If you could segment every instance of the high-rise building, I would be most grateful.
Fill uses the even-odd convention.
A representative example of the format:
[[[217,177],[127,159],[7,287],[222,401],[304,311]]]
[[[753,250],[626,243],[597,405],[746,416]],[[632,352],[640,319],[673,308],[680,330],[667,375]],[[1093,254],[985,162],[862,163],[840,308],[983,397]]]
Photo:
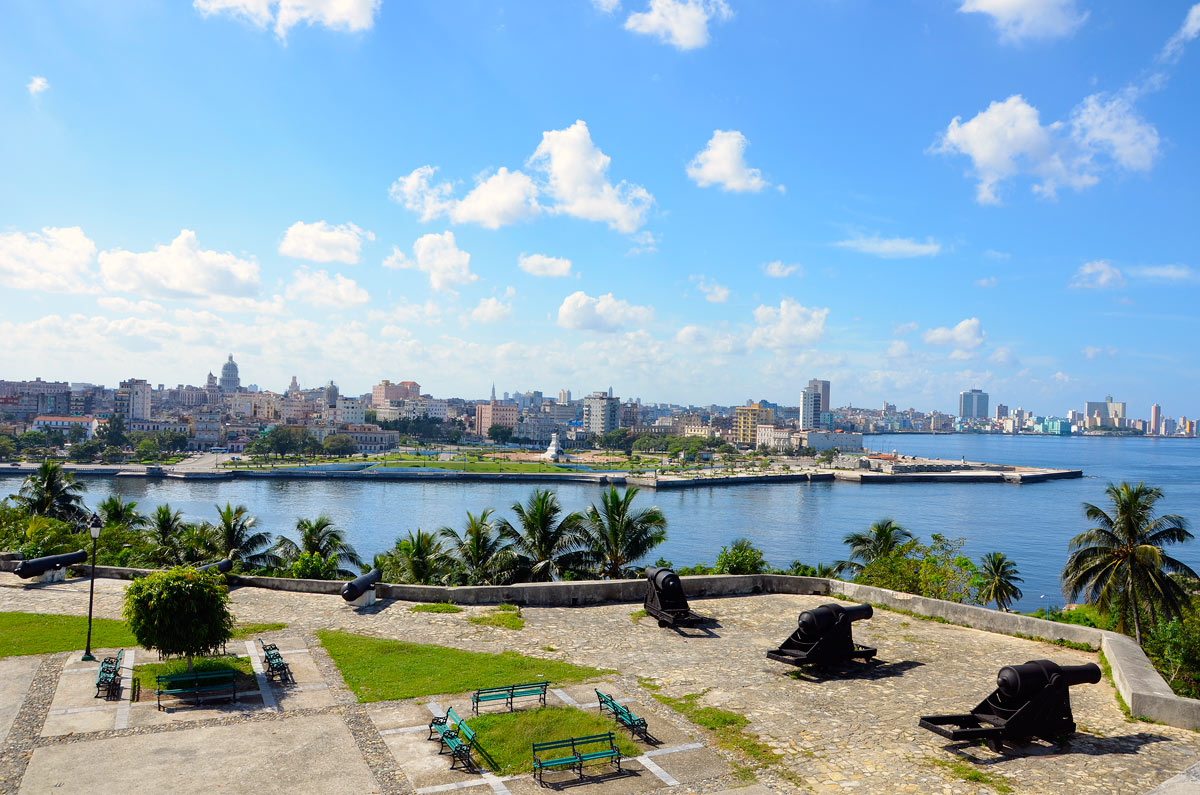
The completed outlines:
[[[988,414],[988,394],[976,388],[960,393],[958,417],[965,419],[986,418]]]
[[[494,389],[493,392],[493,399],[488,402],[476,406],[476,432],[482,435],[487,435],[491,427],[495,425],[511,428],[515,428],[518,420],[519,409],[515,404],[500,402],[494,399]]]
[[[1104,401],[1089,401],[1085,402],[1084,414],[1089,427],[1124,427],[1127,418],[1125,402],[1115,402],[1111,395],[1107,395]]]
[[[734,407],[734,414],[732,430],[734,443],[743,446],[752,446],[756,444],[758,425],[773,425],[775,421],[775,415],[773,409],[759,402],[752,402],[747,405]]]
[[[240,386],[239,370],[237,365],[234,361],[232,354],[230,354],[226,363],[222,366],[219,387],[222,394],[231,394],[237,392]]]
[[[813,379],[808,382],[808,388],[814,388],[818,391],[820,399],[820,404],[818,409],[818,413],[831,411],[830,396],[830,382],[826,380]]]
[[[560,390],[558,397],[558,403],[564,405],[571,403],[571,391],[566,389],[563,390]]]
[[[1160,433],[1162,420],[1161,407],[1158,403],[1152,404],[1150,415],[1150,423],[1148,433],[1152,435],[1156,435]]]
[[[620,419],[620,399],[611,395],[611,386],[608,393],[599,391],[584,397],[583,428],[588,434],[602,434],[607,433],[618,428]]]
[[[150,415],[151,388],[149,383],[142,379],[131,379],[121,382],[115,394],[115,412],[124,417],[127,422],[133,420],[148,419]]]
[[[995,420],[1001,420],[1006,419],[1009,415],[1009,409],[1007,405],[1003,404],[997,404],[995,408]]]
[[[813,430],[820,426],[821,407],[823,399],[820,382],[810,382],[809,386],[802,391],[799,422],[801,430]],[[824,382],[825,387],[827,395],[828,382]]]

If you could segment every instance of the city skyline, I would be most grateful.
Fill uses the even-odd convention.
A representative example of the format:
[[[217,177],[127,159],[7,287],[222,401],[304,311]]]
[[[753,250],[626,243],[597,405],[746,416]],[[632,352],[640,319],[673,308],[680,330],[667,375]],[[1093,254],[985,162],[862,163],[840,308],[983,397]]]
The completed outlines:
[[[1110,393],[1142,415],[1199,415],[1200,357],[1181,342],[1194,336],[1200,283],[1192,218],[1197,199],[1200,4],[1170,2],[1135,8],[1078,0],[1025,4],[969,2],[794,6],[715,0],[577,2],[461,13],[451,4],[350,0],[335,7],[202,0],[128,8],[16,2],[0,35],[0,163],[0,287],[5,288],[0,377],[193,384],[235,352],[245,381],[282,392],[293,374],[308,386],[334,380],[351,394],[366,393],[380,377],[413,378],[434,395],[486,396],[492,382],[585,395],[613,383],[616,393],[659,402],[734,405],[762,398],[796,406],[810,377],[832,381],[835,405],[897,405],[954,413],[957,394],[975,385],[1000,402],[1058,414]]]

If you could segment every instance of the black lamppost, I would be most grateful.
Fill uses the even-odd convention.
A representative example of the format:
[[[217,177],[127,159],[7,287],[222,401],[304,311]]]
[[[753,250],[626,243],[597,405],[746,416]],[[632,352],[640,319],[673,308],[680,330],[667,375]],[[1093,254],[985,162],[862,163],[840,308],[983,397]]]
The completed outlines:
[[[85,653],[81,659],[85,661],[96,661],[91,652],[92,622],[93,614],[95,571],[96,547],[103,523],[97,514],[93,512],[89,524],[89,532],[93,542],[92,549],[91,579],[90,586],[87,642]]]

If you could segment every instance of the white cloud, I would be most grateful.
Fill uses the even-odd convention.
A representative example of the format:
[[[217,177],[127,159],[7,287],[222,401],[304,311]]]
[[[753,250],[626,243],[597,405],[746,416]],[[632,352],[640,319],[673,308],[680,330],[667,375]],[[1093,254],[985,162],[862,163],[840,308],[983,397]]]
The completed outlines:
[[[924,256],[934,256],[941,252],[941,245],[931,238],[927,238],[924,243],[908,238],[882,238],[876,235],[871,237],[859,237],[837,242],[836,246],[884,258],[912,258]]]
[[[444,312],[443,307],[429,298],[422,304],[413,304],[402,298],[401,303],[394,305],[388,310],[368,310],[367,316],[372,322],[391,321],[408,324],[437,325],[441,323]]]
[[[646,253],[655,253],[658,249],[658,245],[661,241],[661,235],[652,232],[648,230],[643,230],[630,236],[630,238],[634,245],[627,253],[627,255],[638,255]]]
[[[456,202],[450,212],[450,219],[456,223],[475,223],[490,229],[497,229],[501,226],[515,223],[537,214],[541,210],[536,199],[538,190],[532,179],[521,171],[510,171],[502,167],[486,179],[481,181],[460,201]]]
[[[767,276],[775,278],[785,278],[798,270],[799,266],[795,265],[785,265],[782,261],[776,260],[763,265],[764,272]]]
[[[26,87],[30,95],[35,97],[49,88],[49,82],[44,76],[33,76],[30,80]]]
[[[283,295],[276,294],[267,300],[261,300],[245,297],[211,296],[198,302],[204,306],[219,311],[223,314],[235,313],[240,314],[249,314],[263,316],[279,316],[285,314],[287,310]]]
[[[540,254],[521,254],[518,261],[518,265],[522,270],[535,276],[550,277],[566,277],[570,275],[572,264],[570,260],[564,258],[552,257]]]
[[[709,21],[724,21],[732,17],[732,12],[725,0],[650,0],[647,10],[630,14],[625,23],[625,28],[633,32],[652,36],[681,50],[689,50],[705,46],[709,41]]]
[[[365,232],[352,223],[334,226],[322,220],[311,224],[298,221],[289,227],[278,249],[279,253],[286,256],[322,263],[335,262],[358,264],[363,239],[374,240],[375,236],[370,232]]]
[[[1178,61],[1182,55],[1186,44],[1200,36],[1200,3],[1196,3],[1189,10],[1181,27],[1168,41],[1160,55],[1161,60],[1173,63]]]
[[[315,306],[343,309],[350,308],[369,302],[369,294],[352,279],[336,273],[331,277],[325,270],[313,271],[301,269],[293,272],[293,282],[285,289],[285,295],[288,299],[304,301]]]
[[[974,282],[975,286],[986,288],[992,288],[996,286],[998,279],[994,276],[989,276],[978,279]]]
[[[1125,286],[1126,281],[1119,269],[1104,260],[1099,260],[1085,263],[1079,267],[1069,286],[1073,288],[1092,289],[1119,288]]]
[[[995,349],[992,354],[988,357],[989,361],[1002,366],[1007,366],[1012,364],[1016,361],[1015,356],[1010,347],[1004,346],[1000,346]]]
[[[200,249],[194,230],[183,229],[169,245],[160,245],[151,251],[136,253],[120,249],[101,252],[98,259],[104,283],[108,289],[159,298],[205,298],[209,296],[237,296],[252,297],[257,294],[259,285],[259,265],[252,259],[245,259],[228,252]]]
[[[509,317],[512,311],[512,303],[506,303],[495,297],[482,298],[479,303],[470,313],[471,320],[477,323],[491,324],[499,322]]]
[[[1108,155],[1120,166],[1128,170],[1146,171],[1151,168],[1158,152],[1159,138],[1156,128],[1139,117],[1127,93],[1113,95],[1095,94],[1089,96],[1071,112],[1072,133],[1074,140],[1087,150],[1101,152]]]
[[[1129,272],[1133,275],[1142,278],[1159,281],[1186,282],[1197,281],[1198,275],[1192,268],[1182,265],[1164,265],[1160,266],[1144,266],[1132,268]]]
[[[913,321],[901,323],[896,325],[893,330],[893,336],[903,336],[911,333],[915,331],[919,328],[919,324]]]
[[[592,4],[596,9],[605,13],[613,13],[620,7],[620,0],[592,0]]]
[[[737,192],[759,192],[770,184],[761,175],[761,170],[747,167],[743,154],[748,141],[740,131],[715,130],[705,149],[697,154],[687,167],[687,175],[701,187],[720,185],[723,190]]]
[[[479,278],[469,270],[470,254],[457,248],[455,238],[451,230],[440,234],[426,234],[413,243],[414,259],[410,259],[395,246],[392,253],[383,263],[385,267],[399,269],[415,269],[427,273],[432,287],[437,290],[453,290],[455,285],[473,283]]]
[[[611,228],[627,234],[637,231],[643,224],[653,198],[643,187],[622,182],[614,186],[608,181],[607,172],[611,160],[593,143],[586,122],[578,120],[567,129],[544,131],[542,140],[529,161],[530,166],[541,171],[546,177],[545,192],[556,201],[550,211],[588,220],[607,222]]]
[[[1058,382],[1063,384],[1070,383],[1073,379],[1062,371],[1057,371],[1053,376],[1054,380]]]
[[[886,355],[891,358],[902,358],[911,354],[910,346],[904,340],[894,340],[889,345],[887,349]]]
[[[762,304],[754,310],[755,327],[748,338],[748,345],[752,348],[787,349],[810,344],[823,337],[826,318],[829,312],[828,308],[808,308],[791,299],[783,298],[778,308]]]
[[[117,296],[105,296],[97,298],[97,303],[102,307],[114,312],[125,314],[150,315],[164,315],[164,307],[157,303],[145,300],[133,301]]]
[[[653,317],[653,309],[648,306],[633,305],[622,299],[617,299],[610,293],[593,298],[581,290],[566,296],[558,311],[558,324],[564,328],[592,330],[610,332],[629,326],[640,326],[650,322]]]
[[[952,358],[966,358],[969,352],[979,347],[984,342],[986,335],[978,318],[969,318],[961,321],[953,327],[939,327],[929,329],[922,333],[922,338],[927,344],[947,346],[953,346]]]
[[[991,249],[989,249],[984,251],[984,255],[990,259],[1001,261],[1005,261],[1011,259],[1011,254],[1007,252],[1003,252]]]
[[[92,265],[97,248],[80,227],[59,228],[44,227],[40,233],[0,235],[0,285],[10,288],[69,293],[87,292],[92,289]]]
[[[1117,349],[1112,346],[1086,346],[1081,350],[1081,354],[1088,360],[1092,360],[1103,354],[1114,357],[1117,353]]]
[[[276,35],[282,40],[286,39],[288,31],[297,24],[318,25],[344,32],[358,32],[372,28],[381,0],[193,0],[193,6],[205,16],[223,13],[242,18],[261,28],[265,28],[273,22]]]
[[[693,280],[697,282],[697,287],[705,296],[706,301],[713,303],[722,303],[726,302],[730,294],[730,290],[716,282],[710,281],[703,275],[689,277]]]
[[[999,30],[1001,41],[1008,43],[1018,43],[1025,39],[1058,37],[1070,35],[1087,19],[1087,13],[1078,11],[1073,0],[963,0],[959,11],[965,13],[983,13],[991,17],[995,26]]]
[[[419,213],[421,222],[427,222],[449,212],[454,207],[453,186],[448,182],[432,184],[432,178],[437,169],[429,164],[417,168],[408,175],[395,180],[388,193],[392,199],[404,205],[406,209]]]

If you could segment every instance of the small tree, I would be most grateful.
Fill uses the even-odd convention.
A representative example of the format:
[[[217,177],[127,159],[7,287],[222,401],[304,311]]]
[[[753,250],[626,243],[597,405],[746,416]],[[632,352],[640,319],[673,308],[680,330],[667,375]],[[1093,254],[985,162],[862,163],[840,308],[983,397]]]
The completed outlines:
[[[505,444],[509,442],[513,435],[513,429],[507,426],[497,424],[493,424],[488,428],[487,433],[488,437],[499,444]]]
[[[358,446],[354,439],[348,435],[344,434],[331,434],[325,438],[322,446],[325,452],[330,455],[340,457],[351,455],[358,451]]]
[[[228,592],[221,575],[181,567],[155,573],[134,581],[126,591],[122,613],[139,644],[147,649],[156,650],[165,655],[180,655],[187,659],[188,672],[192,671],[193,657],[211,653],[228,641],[232,635],[234,622],[229,606]]]
[[[755,547],[748,538],[737,538],[729,547],[723,546],[719,551],[713,571],[719,574],[734,574],[739,575],[764,573],[770,568],[761,551]]]

